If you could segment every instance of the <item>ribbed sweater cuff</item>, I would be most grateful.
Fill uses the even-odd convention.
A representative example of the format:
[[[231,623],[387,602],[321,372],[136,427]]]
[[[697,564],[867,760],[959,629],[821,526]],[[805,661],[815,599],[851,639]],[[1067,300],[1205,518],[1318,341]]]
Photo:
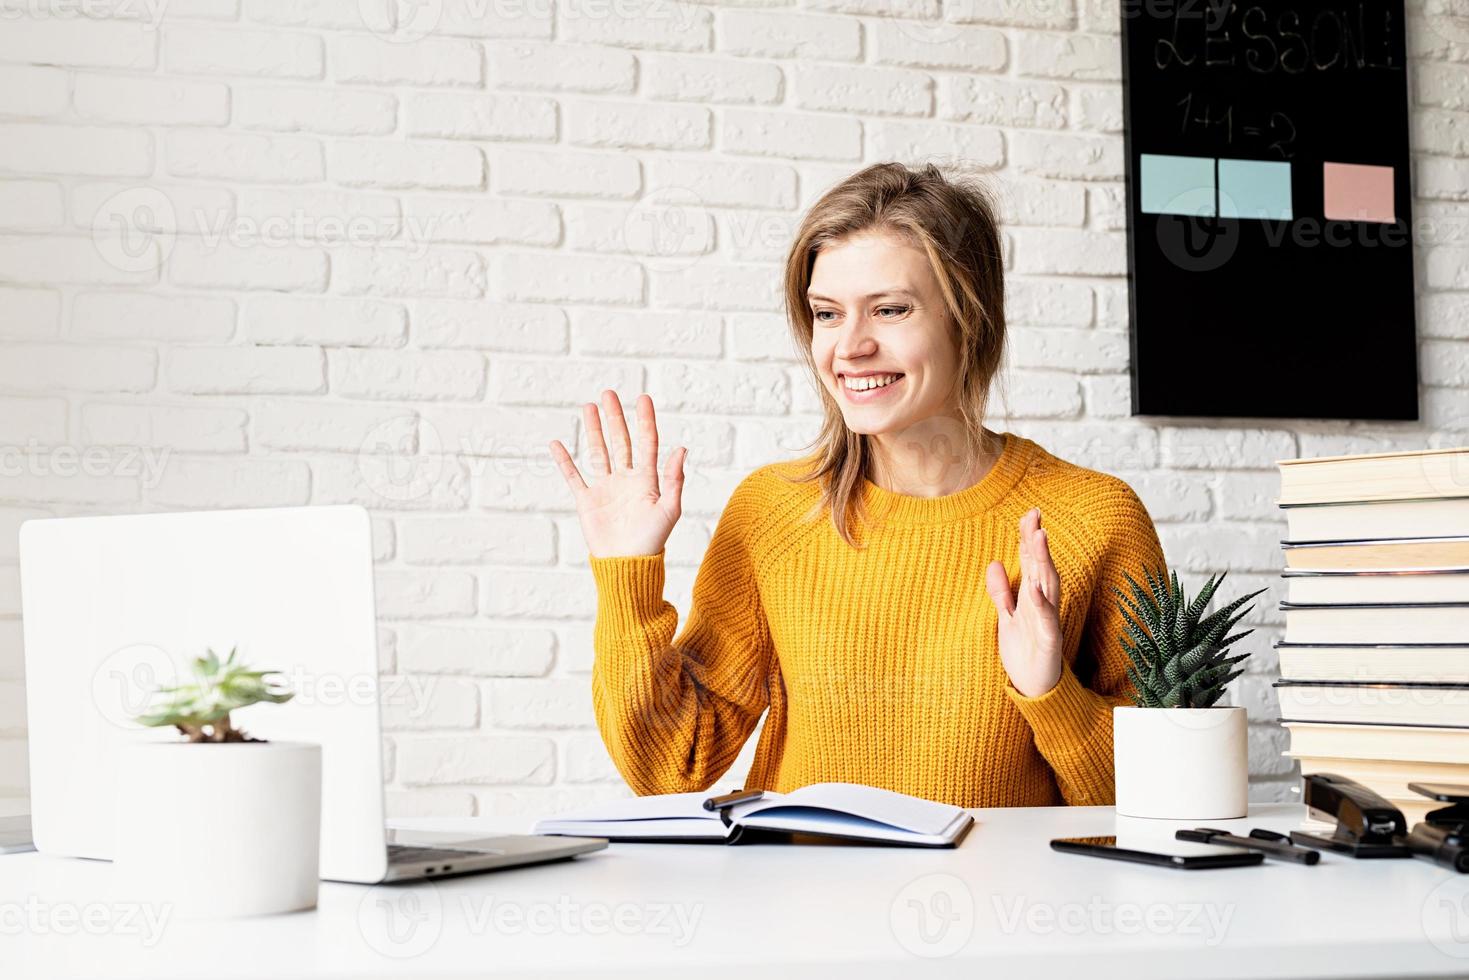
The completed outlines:
[[[598,617],[619,632],[636,630],[659,614],[662,607],[665,580],[664,549],[653,555],[625,556],[601,558],[589,555],[589,562],[598,593]]]
[[[1063,661],[1061,672],[1057,682],[1051,690],[1036,697],[1027,697],[1008,682],[1004,689],[1036,735],[1039,744],[1063,742],[1079,745],[1094,728],[1097,716],[1097,695],[1082,684],[1069,665]]]

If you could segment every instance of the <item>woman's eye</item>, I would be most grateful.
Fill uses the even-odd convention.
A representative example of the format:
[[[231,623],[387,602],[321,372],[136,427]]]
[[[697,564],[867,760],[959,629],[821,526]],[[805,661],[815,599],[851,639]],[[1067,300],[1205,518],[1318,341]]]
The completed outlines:
[[[819,322],[830,322],[823,319],[823,314],[830,313],[834,313],[834,311],[824,310],[818,310],[820,311],[815,311],[813,315],[815,320]]]
[[[881,313],[885,311],[893,311],[900,315],[908,312],[909,307],[895,306],[891,306],[889,307],[885,307],[879,308],[878,312]]]

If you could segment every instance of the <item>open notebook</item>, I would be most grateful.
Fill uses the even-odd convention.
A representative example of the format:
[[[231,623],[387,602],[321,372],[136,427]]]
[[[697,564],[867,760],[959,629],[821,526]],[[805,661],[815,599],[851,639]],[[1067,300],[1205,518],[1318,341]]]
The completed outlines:
[[[537,821],[532,833],[541,834],[603,837],[612,841],[738,843],[765,842],[800,843],[800,835],[903,846],[955,847],[973,823],[973,817],[961,808],[879,788],[847,783],[835,782],[812,784],[784,794],[767,791],[759,799],[727,807],[722,811],[704,808],[707,792],[656,795],[614,800]]]

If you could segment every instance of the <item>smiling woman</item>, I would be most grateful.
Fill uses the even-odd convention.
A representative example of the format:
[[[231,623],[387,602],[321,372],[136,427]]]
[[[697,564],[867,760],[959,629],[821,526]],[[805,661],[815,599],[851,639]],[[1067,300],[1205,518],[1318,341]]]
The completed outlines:
[[[868,167],[830,189],[806,214],[788,256],[784,289],[789,322],[821,395],[824,421],[812,454],[758,468],[735,488],[697,573],[689,616],[677,638],[678,613],[664,598],[664,544],[680,513],[684,451],[670,453],[660,477],[652,400],[639,396],[637,455],[615,392],[603,392],[613,450],[609,453],[596,404],[583,406],[593,463],[600,479],[589,487],[560,442],[550,446],[575,497],[598,595],[592,688],[596,719],[609,753],[628,783],[642,794],[704,790],[727,771],[764,712],[767,716],[745,787],[783,791],[823,780],[861,783],[964,806],[1105,804],[1113,801],[1111,707],[1128,703],[1122,617],[1111,591],[1164,565],[1156,529],[1136,493],[1120,479],[1064,461],[1023,436],[984,427],[985,408],[1004,354],[1003,271],[996,211],[984,189],[924,168],[887,163]]]

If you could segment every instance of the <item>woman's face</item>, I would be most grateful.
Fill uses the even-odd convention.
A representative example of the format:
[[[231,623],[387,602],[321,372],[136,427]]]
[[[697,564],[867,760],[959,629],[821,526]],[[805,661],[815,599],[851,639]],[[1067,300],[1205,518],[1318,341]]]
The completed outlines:
[[[823,384],[840,406],[847,426],[856,433],[872,435],[896,433],[932,417],[952,413],[958,373],[958,354],[955,339],[926,255],[904,239],[884,230],[855,234],[817,252],[807,297],[813,320],[812,352]],[[850,388],[889,380],[892,374],[900,377],[881,387],[858,392]]]

